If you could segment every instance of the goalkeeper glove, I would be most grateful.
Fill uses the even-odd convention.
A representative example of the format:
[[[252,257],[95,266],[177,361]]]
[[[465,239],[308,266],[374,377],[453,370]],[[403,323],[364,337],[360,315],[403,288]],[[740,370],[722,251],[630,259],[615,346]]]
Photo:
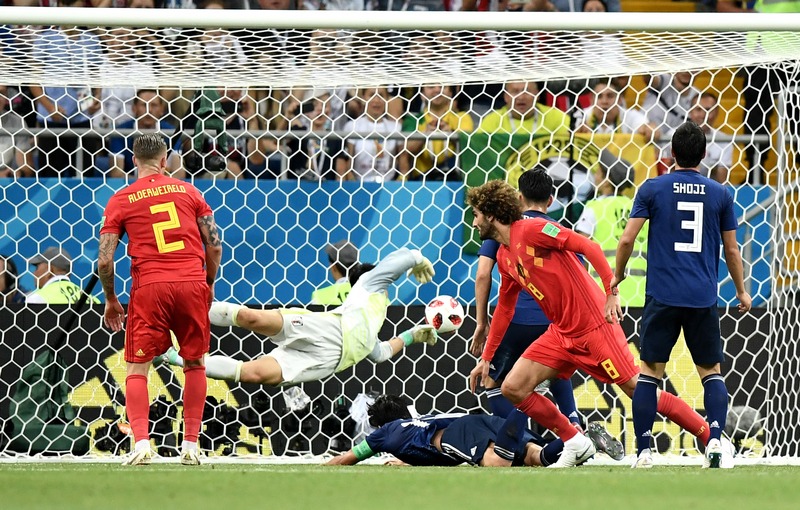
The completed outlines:
[[[423,324],[425,325],[419,325],[412,328],[401,333],[397,336],[403,340],[406,347],[414,343],[425,343],[432,346],[435,345],[438,339],[438,334],[432,325]]]
[[[422,260],[409,271],[409,276],[413,275],[417,282],[422,284],[431,282],[433,277],[435,274],[432,264],[428,259],[422,256]]]

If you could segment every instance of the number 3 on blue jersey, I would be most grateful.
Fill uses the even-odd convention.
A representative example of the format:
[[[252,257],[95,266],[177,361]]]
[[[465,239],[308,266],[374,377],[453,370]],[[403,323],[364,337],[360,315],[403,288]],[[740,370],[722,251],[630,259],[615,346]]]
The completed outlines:
[[[683,220],[680,227],[685,230],[691,230],[693,238],[691,243],[674,242],[674,250],[677,252],[689,252],[698,253],[702,252],[703,224],[703,218],[704,206],[703,202],[697,202],[677,201],[677,209],[680,211],[690,211],[694,213],[694,218],[691,220]]]

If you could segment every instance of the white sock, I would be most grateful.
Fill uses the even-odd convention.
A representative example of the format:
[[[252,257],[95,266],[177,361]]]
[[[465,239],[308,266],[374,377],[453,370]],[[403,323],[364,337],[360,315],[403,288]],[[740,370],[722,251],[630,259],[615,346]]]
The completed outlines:
[[[185,440],[182,443],[182,451],[197,451],[197,442],[189,442]]]
[[[135,450],[136,452],[140,451],[144,449],[150,449],[151,447],[149,440],[142,439],[142,440],[137,441],[135,444]]]
[[[229,381],[239,382],[241,366],[244,362],[225,356],[210,356],[205,359],[206,375],[209,378],[214,379],[231,380]]]

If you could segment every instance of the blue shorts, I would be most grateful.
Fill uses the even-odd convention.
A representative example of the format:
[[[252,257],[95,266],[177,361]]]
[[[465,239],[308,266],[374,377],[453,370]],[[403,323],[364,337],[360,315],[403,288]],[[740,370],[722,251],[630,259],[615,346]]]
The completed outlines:
[[[658,363],[665,363],[669,361],[671,352],[683,328],[686,345],[692,356],[693,362],[697,365],[711,365],[724,362],[724,355],[721,341],[719,312],[716,304],[705,308],[676,307],[662,304],[648,294],[644,305],[640,338],[640,359],[645,362]]]
[[[510,323],[502,340],[491,361],[489,375],[493,380],[499,383],[507,376],[517,361],[531,344],[543,334],[548,329],[549,325],[525,325]]]
[[[503,418],[487,415],[468,415],[457,419],[444,429],[441,441],[443,451],[454,458],[458,459],[473,465],[478,465],[482,459],[487,448],[494,443],[505,422]],[[520,466],[524,464],[525,452],[525,445],[530,442],[542,446],[546,444],[542,437],[527,429],[520,451],[516,451],[513,465]]]

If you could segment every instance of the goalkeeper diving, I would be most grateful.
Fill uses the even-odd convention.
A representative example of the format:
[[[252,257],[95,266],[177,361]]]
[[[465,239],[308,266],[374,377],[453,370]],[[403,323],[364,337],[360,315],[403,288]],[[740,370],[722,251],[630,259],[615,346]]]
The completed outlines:
[[[439,336],[431,325],[418,325],[387,341],[379,341],[378,334],[384,322],[389,302],[387,288],[407,271],[421,284],[431,282],[435,273],[431,262],[418,251],[403,248],[391,254],[375,266],[363,264],[352,271],[350,276],[352,289],[342,305],[329,312],[313,312],[301,309],[256,310],[232,303],[214,302],[209,311],[211,323],[217,326],[237,326],[267,336],[277,347],[267,354],[253,361],[243,361],[223,356],[208,356],[205,361],[207,378],[275,386],[285,386],[324,379],[353,365],[366,358],[375,363],[386,361],[409,345],[416,343],[435,344]],[[172,365],[183,366],[183,360],[174,348],[170,348],[161,358]]]

